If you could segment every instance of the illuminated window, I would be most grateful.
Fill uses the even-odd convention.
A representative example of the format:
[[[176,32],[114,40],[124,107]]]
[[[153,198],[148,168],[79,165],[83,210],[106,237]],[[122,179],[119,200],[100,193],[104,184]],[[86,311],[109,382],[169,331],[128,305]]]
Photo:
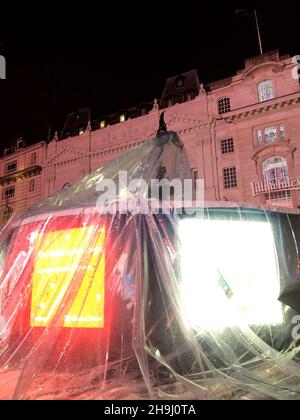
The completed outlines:
[[[24,148],[25,144],[24,145],[24,140],[21,138],[18,140],[17,141],[15,149],[17,151]]]
[[[207,331],[215,329],[219,330],[236,325],[262,325],[279,324],[283,322],[282,308],[278,298],[280,291],[280,280],[272,226],[267,222],[254,221],[214,220],[195,218],[188,218],[181,221],[179,225],[180,255],[181,281],[180,287],[183,304],[183,313],[184,317],[190,325]]]
[[[262,139],[262,131],[263,130],[259,129],[257,131],[257,139],[258,145],[262,145],[263,140]]]
[[[227,139],[221,140],[221,153],[224,154],[233,153],[234,151],[234,142],[233,138],[229,138]]]
[[[234,167],[230,167],[232,168],[225,168],[223,169],[223,173],[224,189],[228,189],[237,188],[237,181],[236,168]]]
[[[11,162],[6,165],[6,173],[10,173],[16,171],[17,169],[17,161],[13,161],[15,162]]]
[[[284,124],[280,124],[279,131],[280,129],[280,141],[285,140],[286,136],[285,135],[285,126]]]
[[[11,188],[7,188],[3,190],[3,199],[13,198],[15,195],[15,187],[9,187]]]
[[[126,117],[125,114],[121,114],[120,117],[120,122],[125,122],[126,121]]]
[[[287,177],[288,179],[288,167],[287,160],[282,157],[278,156],[276,157],[272,157],[264,161],[262,169],[263,169],[263,174],[264,182],[268,184],[275,184],[281,182],[283,182]]]
[[[35,179],[33,179],[29,181],[29,192],[34,192],[35,190]]]
[[[271,144],[277,142],[278,140],[283,141],[287,140],[286,139],[285,125],[282,123],[283,124],[271,126],[273,127],[259,128],[257,131],[257,143],[259,147],[263,144]]]
[[[13,213],[13,208],[9,207],[6,207],[3,212],[2,217],[2,224],[4,225],[8,222],[11,217]]]
[[[106,127],[106,121],[104,120],[103,119],[100,123],[100,128],[102,129]]]
[[[220,115],[231,111],[231,105],[230,98],[226,97],[225,97],[218,100],[218,111]]]
[[[258,92],[259,102],[261,102],[269,100],[274,98],[273,90],[273,86],[272,81],[268,80],[269,81],[264,81],[258,84]]]
[[[44,235],[38,235],[35,244],[35,259],[32,280],[32,294],[30,324],[33,327],[47,327],[51,326],[71,328],[104,328],[104,309],[105,299],[104,292],[105,270],[105,229],[98,226],[84,227],[51,232]],[[64,312],[65,305],[69,310]]]
[[[278,207],[293,208],[292,198],[291,193],[291,191],[276,191],[265,195],[267,205],[277,206]]]
[[[265,138],[265,143],[267,144],[272,143],[277,141],[277,128],[275,127],[268,127],[270,128],[265,128],[264,132]]]
[[[33,153],[31,156],[31,164],[34,165],[37,163],[37,153]]]

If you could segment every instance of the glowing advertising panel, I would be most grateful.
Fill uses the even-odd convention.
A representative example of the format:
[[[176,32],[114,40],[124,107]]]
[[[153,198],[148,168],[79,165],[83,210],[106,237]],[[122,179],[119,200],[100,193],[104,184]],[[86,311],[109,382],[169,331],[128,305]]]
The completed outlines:
[[[102,227],[100,233],[97,225],[53,231],[42,234],[37,234],[34,244],[35,248],[35,256],[32,280],[32,293],[30,319],[30,327],[46,327],[51,326],[71,328],[104,328],[104,311],[105,254],[105,228]]]
[[[190,325],[205,330],[223,329],[237,325],[275,325],[283,322],[282,305],[277,301],[280,291],[280,280],[277,257],[271,224],[267,222],[224,220],[192,219],[183,219],[179,225],[179,236],[180,244],[182,281],[181,285],[186,317]]]

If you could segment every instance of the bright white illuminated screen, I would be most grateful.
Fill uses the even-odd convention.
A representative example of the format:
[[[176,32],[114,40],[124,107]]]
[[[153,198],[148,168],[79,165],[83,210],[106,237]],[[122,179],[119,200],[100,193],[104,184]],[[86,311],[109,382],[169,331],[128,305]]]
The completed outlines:
[[[194,219],[183,219],[179,225],[179,232],[181,263],[181,289],[185,314],[190,325],[204,330],[219,329],[236,325],[268,325],[283,323],[282,308],[278,300],[280,288],[280,282],[277,258],[271,225],[267,222],[237,221]]]

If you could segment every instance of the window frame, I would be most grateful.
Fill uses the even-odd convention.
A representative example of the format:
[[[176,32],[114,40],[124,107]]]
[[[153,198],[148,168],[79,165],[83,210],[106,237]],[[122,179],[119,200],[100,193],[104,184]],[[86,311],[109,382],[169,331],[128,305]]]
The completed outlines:
[[[276,122],[272,124],[274,125],[269,124],[260,126],[255,128],[255,147],[261,147],[271,145],[280,144],[280,143],[288,141],[287,128],[287,126],[285,122],[279,121],[281,122]],[[277,140],[273,141],[266,142],[266,130],[274,128],[277,129],[276,130],[276,139]],[[284,136],[282,136],[282,131],[284,134]],[[261,143],[259,140],[261,137]],[[283,126],[283,131],[282,129]]]
[[[275,155],[267,158],[262,162],[261,166],[262,172],[262,176],[264,183],[269,184],[276,184],[276,182],[283,182],[284,178],[288,178],[289,176],[289,169],[288,160],[286,157],[279,155]],[[281,159],[281,165],[276,166],[276,164],[274,161],[273,168],[271,168],[271,161],[276,159]],[[275,174],[274,180],[268,178],[269,176],[266,171],[271,172],[269,171],[273,170]],[[276,169],[282,169],[281,172],[282,172],[280,176],[282,179],[277,178],[276,175]],[[270,162],[268,166],[270,167],[267,167],[267,162]]]
[[[9,174],[14,172],[17,171],[18,163],[18,161],[16,160],[14,161],[12,161],[6,164],[5,167],[5,174]],[[11,170],[7,169],[10,167],[8,166],[14,165],[15,163],[15,168],[13,169],[9,169]]]
[[[16,189],[15,186],[11,186],[13,187],[8,187],[3,189],[2,194],[2,199],[5,200],[10,198],[14,198],[15,196]],[[8,196],[6,196],[6,191],[10,191],[8,190],[13,190],[13,193]]]
[[[199,178],[199,173],[197,168],[191,168],[192,174],[193,186],[196,191],[197,188],[197,181]]]
[[[267,80],[263,80],[258,83],[257,86],[258,102],[261,103],[271,100],[275,98],[274,88],[274,84],[272,79],[265,79]],[[266,84],[269,83],[271,84],[272,92],[272,97],[269,97],[263,100],[261,94],[263,93],[260,89],[262,85]],[[267,89],[266,87],[262,90],[266,91]]]
[[[222,97],[218,98],[217,103],[218,114],[221,115],[225,114],[232,111],[231,97],[227,96]],[[228,100],[228,104],[226,106],[225,101]],[[221,108],[223,108],[223,110],[221,113]],[[222,101],[224,101],[222,105],[221,104]]]
[[[2,212],[2,225],[6,225],[12,216],[14,212],[14,209],[11,207],[6,207]]]
[[[37,154],[38,153],[34,152],[31,154],[30,163],[32,165],[36,165],[37,163]]]
[[[238,189],[237,169],[236,166],[229,166],[231,167],[226,167],[222,169],[223,179],[223,189],[227,191],[229,190]],[[234,177],[235,183],[232,182],[232,173],[230,173],[230,171],[234,172]],[[230,185],[225,183],[228,181],[230,182]],[[228,171],[228,175],[226,175],[226,171]]]
[[[235,144],[234,139],[233,137],[229,137],[220,140],[220,145],[221,155],[224,156],[234,153],[235,153]],[[232,146],[232,151],[229,143],[230,142]]]
[[[28,189],[29,193],[31,193],[35,192],[36,182],[36,180],[34,179],[30,179],[29,182]]]

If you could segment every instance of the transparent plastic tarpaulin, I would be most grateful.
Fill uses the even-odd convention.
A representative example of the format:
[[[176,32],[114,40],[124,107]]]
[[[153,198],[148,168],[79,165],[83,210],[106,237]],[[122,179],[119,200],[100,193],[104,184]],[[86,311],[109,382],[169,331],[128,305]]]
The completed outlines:
[[[292,307],[280,303],[279,296],[290,286],[300,281],[299,263],[300,215],[282,210],[278,212],[218,203],[178,211],[176,192],[171,194],[171,211],[126,211],[104,212],[97,205],[100,191],[97,185],[106,180],[114,181],[116,189],[115,205],[133,193],[127,186],[131,181],[142,180],[150,187],[152,179],[185,180],[191,178],[186,152],[175,133],[165,132],[111,162],[65,191],[56,194],[37,205],[21,217],[12,219],[1,234],[0,320],[0,399],[7,399],[298,399],[300,395],[300,374],[296,312]],[[146,203],[150,205],[154,198],[147,195]],[[140,192],[141,182],[135,185]]]

